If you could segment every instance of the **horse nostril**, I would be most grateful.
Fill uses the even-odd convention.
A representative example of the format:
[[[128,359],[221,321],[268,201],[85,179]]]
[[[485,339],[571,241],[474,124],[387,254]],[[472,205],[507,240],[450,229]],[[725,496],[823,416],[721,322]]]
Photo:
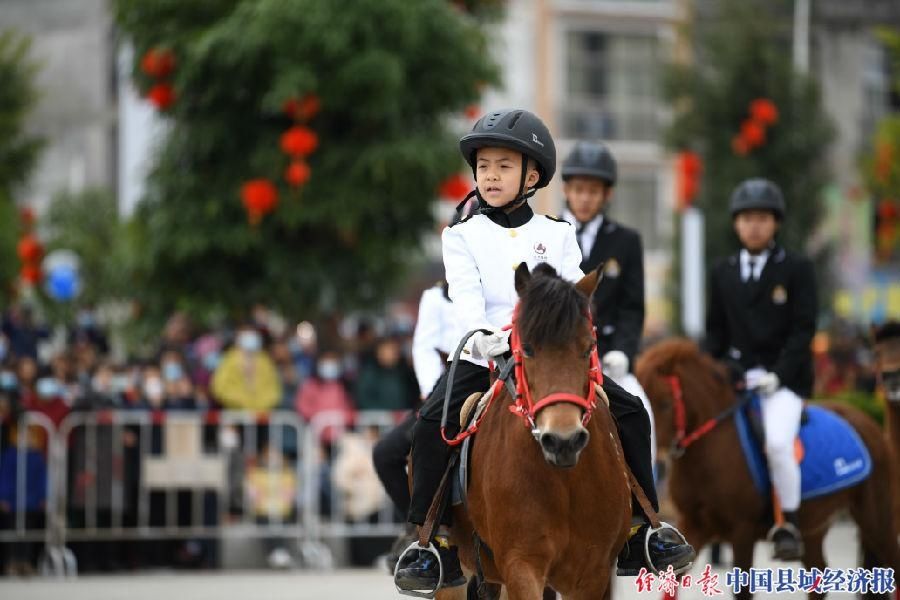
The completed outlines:
[[[540,443],[543,450],[550,454],[556,453],[560,447],[561,443],[561,439],[557,434],[551,433],[543,433],[540,438]]]
[[[573,446],[575,452],[579,452],[585,448],[589,440],[590,436],[588,430],[582,429],[575,435],[572,442]]]

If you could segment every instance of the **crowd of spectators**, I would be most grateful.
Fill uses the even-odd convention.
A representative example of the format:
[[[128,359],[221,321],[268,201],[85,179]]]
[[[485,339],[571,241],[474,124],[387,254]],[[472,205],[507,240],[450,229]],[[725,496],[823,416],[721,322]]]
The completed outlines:
[[[92,307],[82,307],[64,336],[40,324],[30,306],[19,304],[4,311],[0,325],[0,532],[14,528],[19,497],[16,493],[17,465],[26,464],[29,485],[25,508],[29,528],[43,528],[47,495],[47,434],[37,427],[27,430],[27,459],[19,460],[18,416],[25,411],[44,414],[57,428],[69,414],[84,411],[193,411],[240,410],[264,413],[275,410],[291,412],[307,422],[323,411],[338,411],[348,426],[360,411],[404,411],[415,407],[421,399],[410,358],[411,330],[394,326],[378,336],[375,322],[357,321],[348,335],[322,335],[307,321],[293,327],[264,307],[256,306],[248,320],[218,329],[196,331],[185,314],[172,314],[151,350],[140,358],[123,358],[111,349],[111,340]],[[98,464],[92,468],[86,461],[87,442],[75,435],[68,443],[67,516],[71,524],[82,526],[89,517],[98,528],[112,525],[111,481],[102,481],[104,473],[115,473],[110,456],[112,429],[94,440]],[[149,566],[215,566],[215,545],[205,539],[171,542],[73,544],[82,571]],[[122,429],[124,452],[124,526],[135,524],[133,491],[137,484],[139,430]],[[7,574],[28,574],[34,571],[41,544],[17,542],[0,544],[0,569]],[[178,516],[168,515],[165,495],[150,499],[150,525],[183,520],[182,513],[191,514],[191,496],[179,493],[175,503]],[[286,464],[296,459],[296,440],[285,434],[280,448],[270,448],[265,436],[257,435],[258,464],[265,464],[275,451]],[[204,524],[217,523],[234,515],[218,515],[216,499],[206,493],[201,501]],[[327,462],[332,459],[334,432],[326,430],[320,451]],[[95,516],[88,517],[84,491],[93,485]],[[277,548],[278,562],[284,562],[284,550]],[[212,443],[230,445],[225,438]],[[233,513],[248,507],[229,508]]]

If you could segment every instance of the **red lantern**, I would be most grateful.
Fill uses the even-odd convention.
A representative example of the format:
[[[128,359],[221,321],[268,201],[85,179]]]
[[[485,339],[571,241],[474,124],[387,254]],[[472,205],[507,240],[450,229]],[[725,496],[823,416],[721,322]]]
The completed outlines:
[[[751,118],[762,125],[766,126],[774,124],[778,119],[778,110],[774,103],[769,99],[765,98],[759,98],[751,102],[750,109]]]
[[[39,266],[35,264],[25,264],[20,271],[20,276],[22,280],[32,285],[38,284],[42,280],[43,275]]]
[[[43,253],[43,248],[37,239],[32,234],[27,234],[18,241],[17,248],[17,253],[21,261],[27,264],[39,261]]]
[[[882,200],[878,205],[877,214],[879,219],[886,221],[890,221],[895,219],[900,215],[900,211],[898,211],[898,206],[890,200]]]
[[[699,155],[694,152],[688,151],[682,151],[676,157],[677,192],[678,208],[683,209],[691,205],[696,197],[699,190],[700,178],[702,171],[702,161]]]
[[[174,55],[170,50],[158,48],[152,48],[146,52],[142,58],[140,65],[143,72],[149,76],[157,79],[167,77],[174,71],[175,65],[175,59]]]
[[[467,106],[465,110],[465,117],[470,120],[474,120],[481,114],[481,110],[479,105],[475,104],[470,104],[472,105]]]
[[[451,176],[442,182],[439,189],[439,193],[441,197],[457,202],[461,201],[471,190],[472,186],[469,178],[457,173]]]
[[[318,144],[318,138],[315,132],[304,126],[295,125],[282,134],[281,139],[281,148],[287,154],[296,157],[302,157],[307,156],[315,150]]]
[[[307,94],[300,102],[297,112],[298,118],[305,121],[312,119],[319,111],[321,107],[321,103],[319,97],[313,94]]]
[[[171,85],[167,83],[161,83],[152,87],[147,94],[147,99],[158,108],[157,109],[162,111],[166,110],[174,104],[175,98],[175,92]]]
[[[757,122],[749,118],[742,123],[740,135],[746,143],[749,149],[757,147],[761,145],[765,142],[766,136],[764,127]]]
[[[299,187],[307,183],[311,175],[311,169],[303,160],[292,161],[285,171],[284,176],[285,180],[293,187]]]
[[[248,214],[248,218],[253,225],[258,224],[262,217],[273,210],[277,204],[278,199],[277,190],[273,183],[266,179],[256,179],[245,182],[242,187],[241,192],[242,202]]]

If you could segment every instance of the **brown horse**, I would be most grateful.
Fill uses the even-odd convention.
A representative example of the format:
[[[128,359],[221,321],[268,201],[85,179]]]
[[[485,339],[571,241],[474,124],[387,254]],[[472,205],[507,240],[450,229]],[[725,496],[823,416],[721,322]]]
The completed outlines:
[[[733,418],[726,418],[687,447],[680,458],[673,458],[670,479],[670,495],[680,514],[679,528],[696,550],[713,541],[727,541],[733,546],[734,566],[746,571],[751,568],[755,541],[764,538],[769,528],[770,499],[747,491],[755,488],[739,444],[737,430]],[[846,405],[828,404],[827,408],[839,414],[852,425],[870,451],[873,465],[871,476],[855,486],[803,502],[800,510],[801,528],[805,545],[803,563],[806,568],[826,568],[822,541],[833,519],[843,509],[848,509],[858,526],[866,558],[864,567],[894,568],[895,576],[900,573],[900,550],[892,523],[889,454],[881,431],[876,422],[860,411]],[[657,438],[661,451],[666,452],[675,438],[676,394],[672,387],[672,375],[680,382],[686,429],[691,432],[734,405],[736,398],[726,371],[692,342],[685,340],[667,340],[648,349],[636,364],[636,375],[649,396],[655,414]],[[738,597],[749,598],[750,594],[745,587]]]
[[[515,402],[504,387],[481,423],[472,451],[468,496],[469,512],[456,510],[451,536],[460,549],[461,562],[472,572],[476,567],[472,527],[491,550],[481,552],[486,580],[505,585],[509,600],[541,600],[546,585],[554,588],[568,600],[596,600],[607,596],[617,554],[624,544],[631,517],[631,500],[625,465],[612,417],[601,397],[586,424],[579,400],[602,393],[589,376],[592,367],[599,368],[588,310],[590,297],[599,282],[596,270],[574,285],[558,277],[553,270],[538,266],[532,275],[523,263],[516,271],[516,287],[520,300],[515,326],[523,353],[523,373],[536,404],[557,394],[573,398],[546,405],[535,413],[533,427],[524,425],[520,415],[510,414]],[[438,599],[464,593],[462,588],[440,591]],[[515,333],[511,345],[517,347]]]
[[[877,375],[879,387],[883,392],[886,400],[885,413],[885,421],[888,443],[892,449],[894,473],[893,480],[897,485],[894,490],[894,511],[896,523],[900,523],[900,323],[888,323],[875,332],[875,352]]]

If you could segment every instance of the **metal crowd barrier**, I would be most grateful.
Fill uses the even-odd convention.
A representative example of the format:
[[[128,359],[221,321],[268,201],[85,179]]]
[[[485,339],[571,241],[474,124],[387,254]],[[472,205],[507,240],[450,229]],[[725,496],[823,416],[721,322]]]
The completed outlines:
[[[17,436],[16,503],[12,529],[0,531],[0,543],[32,541],[45,544],[40,569],[46,575],[74,575],[78,568],[68,543],[127,540],[254,538],[280,538],[295,541],[303,566],[328,569],[335,561],[329,543],[356,537],[395,536],[405,527],[382,491],[372,484],[371,443],[401,420],[402,414],[387,412],[360,412],[350,425],[342,412],[321,412],[307,425],[290,410],[262,414],[240,411],[173,411],[101,410],[70,413],[57,428],[41,413],[26,413],[20,418],[19,431],[39,431],[45,441],[46,477],[46,501],[42,508],[43,528],[29,527],[24,503],[29,487],[27,468],[28,435]],[[347,491],[335,486],[327,470],[334,467],[343,442],[352,431],[365,442],[363,466],[370,490],[379,493],[374,511],[361,516],[347,509]]]
[[[306,514],[305,519],[309,526],[310,538],[319,542],[324,540],[357,537],[382,537],[399,535],[405,527],[405,520],[398,515],[386,494],[380,489],[380,500],[375,511],[366,515],[350,515],[347,510],[345,493],[334,487],[328,507],[323,507],[320,494],[311,494],[305,499]],[[350,430],[362,437],[363,442],[374,442],[400,422],[405,413],[388,411],[362,411],[358,413],[352,427],[346,427],[342,413],[329,411],[317,414],[309,423],[308,443],[312,445],[306,452],[307,456],[314,456],[315,444],[321,444],[326,430],[335,430],[336,447]],[[315,477],[318,465],[313,461],[307,461],[306,479]],[[366,443],[368,456],[371,461],[371,447]],[[366,477],[374,477],[374,466],[372,472],[366,473]],[[336,467],[336,462],[332,460],[332,467]]]

